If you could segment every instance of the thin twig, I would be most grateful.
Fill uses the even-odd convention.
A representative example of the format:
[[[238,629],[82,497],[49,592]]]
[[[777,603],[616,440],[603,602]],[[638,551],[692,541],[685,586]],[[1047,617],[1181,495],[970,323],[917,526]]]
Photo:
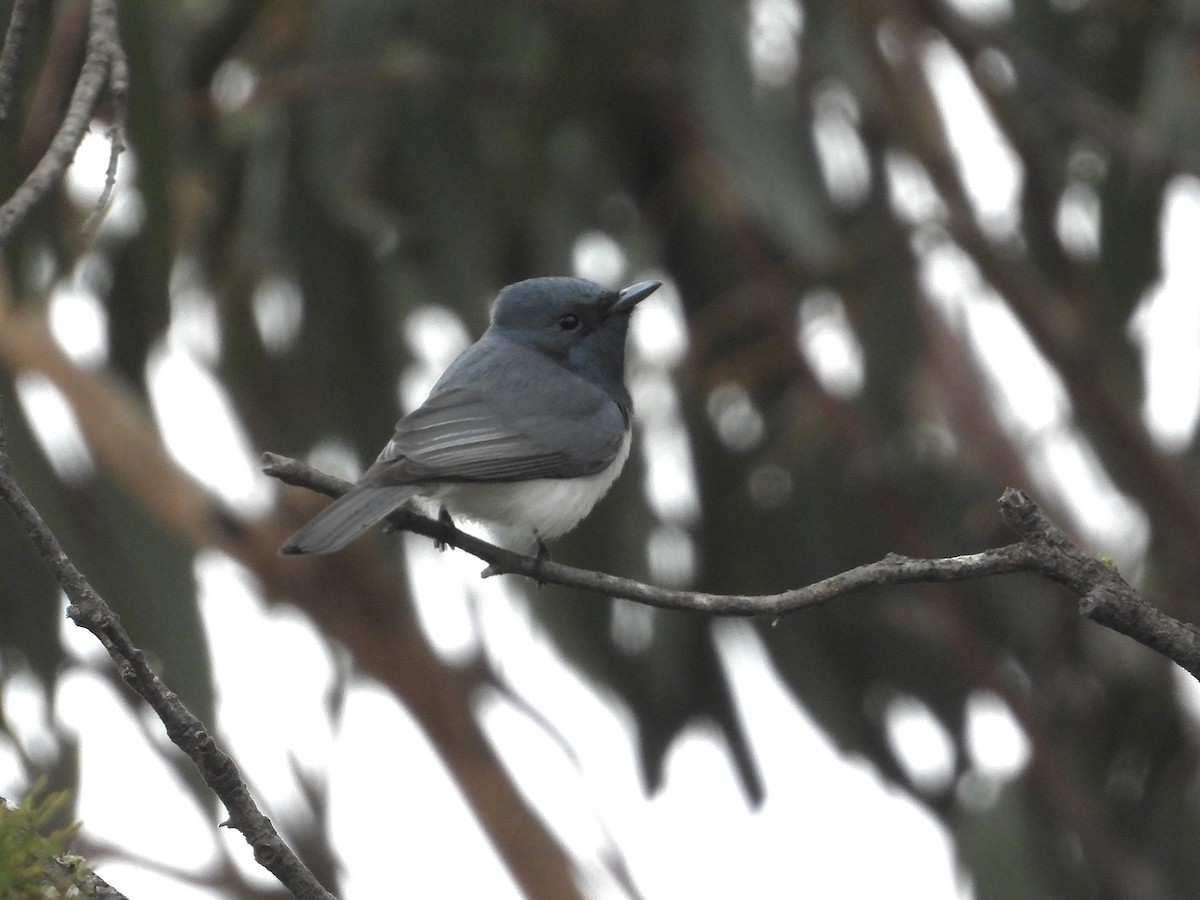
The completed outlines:
[[[277,833],[268,818],[259,810],[233,760],[223,751],[201,722],[159,678],[119,622],[118,617],[79,571],[13,477],[9,463],[2,414],[0,410],[0,496],[27,531],[34,546],[46,562],[69,600],[68,617],[97,637],[113,659],[123,680],[154,709],[172,741],[193,760],[207,784],[221,800],[229,813],[227,824],[241,832],[253,849],[256,860],[275,875],[297,900],[332,900],[332,895],[327,892]]]
[[[119,38],[115,8],[112,0],[101,0],[93,9],[102,4],[106,8],[103,15],[93,15],[92,30],[97,42],[105,45],[109,62],[108,91],[112,106],[112,121],[108,129],[110,152],[103,190],[82,228],[83,232],[90,237],[94,234],[111,205],[115,190],[119,156],[126,150],[125,135],[127,115],[127,97],[129,78],[127,57]]]
[[[1079,597],[1081,614],[1164,654],[1200,680],[1200,634],[1195,627],[1172,618],[1146,602],[1113,568],[1082,551],[1022,492],[1009,488],[999,500],[1001,516],[1023,539],[1016,543],[971,554],[941,559],[916,559],[892,553],[878,561],[843,572],[807,586],[771,595],[722,595],[662,588],[604,573],[580,569],[506,550],[443,523],[403,508],[389,516],[388,523],[464,550],[489,564],[483,575],[514,574],[658,607],[716,615],[777,617],[871,588],[907,583],[956,581],[1019,572],[1033,573],[1064,585]],[[341,496],[351,485],[292,459],[269,453],[264,454],[263,472],[286,483],[304,487],[332,496]]]

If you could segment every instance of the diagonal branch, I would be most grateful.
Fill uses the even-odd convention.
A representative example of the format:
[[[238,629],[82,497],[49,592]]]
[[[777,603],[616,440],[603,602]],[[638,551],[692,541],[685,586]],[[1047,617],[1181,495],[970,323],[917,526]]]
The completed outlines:
[[[916,559],[892,553],[878,561],[843,572],[810,585],[771,595],[722,595],[662,588],[604,573],[580,569],[506,550],[457,529],[451,524],[428,518],[402,508],[387,519],[392,525],[462,549],[489,564],[482,575],[514,574],[658,607],[725,616],[781,616],[871,588],[908,583],[957,581],[1018,572],[1032,573],[1064,585],[1079,597],[1081,615],[1128,636],[1165,656],[1200,680],[1200,629],[1174,619],[1150,604],[1111,567],[1084,552],[1023,492],[1009,488],[999,500],[1001,517],[1023,538],[1020,542],[972,554],[940,559]],[[337,497],[351,485],[295,460],[269,453],[264,454],[264,472],[278,480]]]
[[[172,741],[193,760],[207,784],[222,801],[230,815],[227,824],[241,832],[252,847],[256,861],[272,872],[297,900],[333,900],[329,894],[290,849],[256,805],[233,760],[218,745],[203,724],[159,678],[118,620],[117,616],[70,560],[61,545],[14,479],[9,464],[2,418],[0,418],[0,498],[8,505],[27,532],[69,600],[68,617],[95,635],[112,657],[123,680],[155,710]]]

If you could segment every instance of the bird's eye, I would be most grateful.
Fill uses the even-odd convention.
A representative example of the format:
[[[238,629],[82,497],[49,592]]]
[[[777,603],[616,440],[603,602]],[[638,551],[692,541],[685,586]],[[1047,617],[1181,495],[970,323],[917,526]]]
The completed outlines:
[[[581,323],[579,316],[570,313],[564,315],[558,320],[558,324],[561,329],[565,331],[572,331],[577,329]]]

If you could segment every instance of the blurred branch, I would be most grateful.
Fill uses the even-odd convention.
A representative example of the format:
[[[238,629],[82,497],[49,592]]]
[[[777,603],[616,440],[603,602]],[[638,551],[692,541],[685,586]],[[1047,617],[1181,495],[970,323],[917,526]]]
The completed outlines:
[[[332,896],[321,886],[274,829],[269,819],[257,807],[233,760],[222,751],[203,724],[158,677],[120,623],[117,616],[69,559],[61,545],[14,479],[10,470],[2,418],[0,418],[0,496],[28,532],[31,540],[69,599],[68,616],[97,637],[112,657],[123,680],[154,709],[172,741],[193,760],[207,784],[222,801],[230,815],[226,823],[240,831],[254,850],[255,859],[272,873],[299,900],[331,900]]]
[[[0,55],[0,123],[7,120],[15,91],[16,76],[29,26],[29,21],[39,0],[15,0]]]
[[[75,155],[106,86],[109,90],[116,113],[110,135],[113,141],[113,160],[110,164],[110,180],[115,169],[115,159],[124,147],[119,133],[124,117],[125,93],[128,75],[124,52],[119,41],[115,0],[92,0],[87,51],[65,116],[48,149],[21,185],[0,208],[0,244],[6,242],[28,213],[45,198],[58,183]],[[9,55],[12,23],[9,33],[6,37],[4,50],[5,64]],[[107,183],[100,205],[104,206],[112,190]],[[25,23],[17,18],[17,7],[12,18],[22,27]],[[19,29],[15,42],[20,48],[22,33]],[[8,71],[0,68],[0,77]]]
[[[988,49],[998,49],[1012,64],[1016,74],[1014,97],[1021,108],[1040,108],[1052,120],[1068,123],[1114,152],[1136,162],[1200,174],[1200,151],[1195,147],[1172,139],[1159,128],[1123,110],[1062,71],[1058,66],[1017,37],[1014,29],[980,27],[958,12],[952,5],[941,0],[916,0],[917,5],[968,64],[980,53]],[[1003,92],[976,76],[975,81],[983,96],[994,101]]]
[[[453,526],[403,509],[388,517],[389,524],[462,549],[489,564],[482,575],[515,574],[657,607],[726,616],[781,616],[871,588],[907,583],[956,581],[1025,571],[1061,583],[1079,597],[1081,614],[1164,655],[1200,680],[1200,630],[1167,615],[1145,601],[1110,565],[1083,552],[1025,493],[1009,488],[999,499],[1000,515],[1023,538],[1020,542],[968,555],[937,559],[916,559],[892,553],[878,561],[843,572],[807,586],[772,595],[721,595],[661,588],[603,573],[580,569],[508,551],[461,531]],[[269,453],[264,455],[264,470],[269,476],[333,496],[341,496],[351,484],[317,471],[298,461]]]

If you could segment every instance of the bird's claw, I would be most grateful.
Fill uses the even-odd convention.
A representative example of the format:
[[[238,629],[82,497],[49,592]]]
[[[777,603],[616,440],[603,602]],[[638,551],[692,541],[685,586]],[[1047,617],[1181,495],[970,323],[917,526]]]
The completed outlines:
[[[542,573],[544,563],[549,560],[549,551],[544,541],[540,535],[536,535],[537,551],[535,557],[535,567],[534,578],[539,591],[546,582]]]
[[[457,534],[457,528],[450,514],[444,505],[439,510],[438,522],[446,528]],[[440,537],[434,539],[434,546],[441,553],[451,546],[450,542]]]

